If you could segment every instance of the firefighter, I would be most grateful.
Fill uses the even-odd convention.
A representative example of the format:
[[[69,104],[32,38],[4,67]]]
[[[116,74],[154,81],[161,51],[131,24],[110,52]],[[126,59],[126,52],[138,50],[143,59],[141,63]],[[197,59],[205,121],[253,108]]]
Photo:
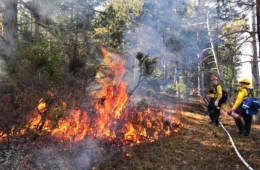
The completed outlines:
[[[247,89],[250,88],[250,83],[249,79],[245,78],[244,78],[239,82],[241,87],[241,88],[237,96],[235,103],[232,108],[229,112],[228,114],[230,114],[235,110],[239,111],[244,121],[244,124],[240,118],[236,119],[235,120],[236,125],[239,131],[238,133],[240,134],[244,134],[244,136],[248,136],[250,133],[252,121],[252,115],[250,114],[246,114],[245,108],[244,110],[242,107],[243,103],[247,98],[249,96],[248,91]],[[253,95],[255,96],[255,91]]]
[[[212,79],[212,87],[210,91],[208,92],[210,93],[209,95],[210,99],[208,107],[209,114],[210,120],[211,118],[210,124],[215,123],[216,126],[219,125],[220,107],[219,99],[220,100],[222,96],[222,89],[221,85],[218,84],[218,78],[216,76],[212,76],[211,81]]]

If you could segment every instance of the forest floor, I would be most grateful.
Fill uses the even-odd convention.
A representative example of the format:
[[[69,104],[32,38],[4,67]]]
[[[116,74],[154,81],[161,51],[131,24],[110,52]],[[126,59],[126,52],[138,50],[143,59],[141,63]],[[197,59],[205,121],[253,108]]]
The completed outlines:
[[[173,135],[148,144],[141,144],[132,148],[131,154],[127,156],[121,155],[117,155],[101,165],[100,169],[105,170],[117,170],[121,169],[132,170],[189,170],[202,170],[206,169],[217,170],[244,170],[248,169],[238,157],[234,149],[228,136],[221,125],[217,126],[207,123],[209,122],[209,118],[205,111],[198,100],[191,100],[182,102],[178,99],[171,99],[171,103],[178,103],[178,109],[181,109],[179,117],[183,125],[183,126],[179,132]],[[259,148],[260,144],[260,125],[254,124],[252,126],[251,134],[248,136],[238,135],[236,127],[233,119],[225,114],[221,114],[220,120],[232,137],[240,154],[247,163],[255,170],[260,169],[260,152]]]
[[[208,123],[209,119],[201,100],[194,98],[187,100],[183,100],[169,96],[165,94],[161,95],[150,96],[151,99],[156,99],[158,103],[167,106],[166,111],[175,116],[180,120],[183,125],[178,132],[174,133],[170,136],[158,139],[152,143],[143,143],[131,147],[130,152],[124,154],[120,149],[112,148],[109,152],[105,151],[103,146],[99,144],[97,140],[91,139],[87,139],[77,143],[73,143],[66,147],[65,143],[54,143],[47,139],[37,140],[33,142],[28,142],[31,140],[23,140],[17,145],[12,145],[8,147],[2,143],[0,146],[0,170],[13,169],[23,170],[27,169],[74,170],[155,170],[246,170],[247,168],[239,158],[236,153],[232,145],[228,136],[221,125],[217,126]],[[246,162],[255,170],[260,169],[260,125],[253,123],[251,133],[248,137],[237,134],[237,130],[233,119],[225,114],[222,114],[220,118],[221,122],[231,135],[239,152]]]

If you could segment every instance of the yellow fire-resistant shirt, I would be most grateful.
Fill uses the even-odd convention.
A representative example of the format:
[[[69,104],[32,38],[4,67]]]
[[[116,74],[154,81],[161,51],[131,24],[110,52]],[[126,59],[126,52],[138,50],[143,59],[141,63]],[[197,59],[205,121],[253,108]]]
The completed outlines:
[[[221,99],[222,95],[222,89],[221,85],[218,84],[218,85],[215,85],[212,87],[213,93],[210,93],[210,97],[215,99],[216,100],[220,101],[219,100]],[[217,88],[215,87],[217,86]]]
[[[245,86],[241,88],[238,94],[236,99],[235,104],[234,104],[232,109],[237,109],[243,102],[243,101],[247,99],[248,95],[247,87],[248,89],[249,87],[249,85],[245,85]],[[253,93],[254,97],[256,94],[255,90]]]

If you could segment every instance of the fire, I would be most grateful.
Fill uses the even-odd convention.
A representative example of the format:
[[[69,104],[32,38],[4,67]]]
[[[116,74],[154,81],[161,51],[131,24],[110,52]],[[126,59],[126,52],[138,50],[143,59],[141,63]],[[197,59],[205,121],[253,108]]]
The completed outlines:
[[[52,135],[57,137],[62,138],[68,139],[71,141],[78,141],[83,139],[87,134],[90,130],[89,125],[89,119],[86,112],[82,112],[80,109],[71,111],[70,116],[65,119],[61,119],[58,124],[58,128],[57,128],[52,131]]]
[[[52,121],[46,118],[51,110],[47,110],[48,106],[43,99],[40,99],[36,111],[36,117],[30,120],[29,125],[29,129],[33,130],[41,127],[41,131],[49,132],[51,135],[62,140],[67,140],[73,142],[79,141],[89,136],[100,139],[104,139],[110,141],[116,140],[126,144],[137,144],[144,141],[149,142],[156,140],[160,137],[170,135],[178,131],[182,124],[175,117],[168,116],[166,120],[164,111],[155,109],[152,110],[148,109],[145,111],[137,111],[133,106],[127,105],[128,97],[126,90],[127,82],[123,81],[123,77],[125,73],[125,66],[124,68],[125,61],[120,58],[120,56],[110,54],[105,48],[101,48],[103,55],[105,69],[100,69],[101,72],[105,72],[104,78],[99,80],[100,87],[102,87],[100,91],[95,93],[95,100],[93,105],[95,114],[90,114],[79,109],[75,109],[71,111],[66,115],[59,119],[58,123],[54,125]],[[63,109],[65,110],[67,106],[63,102]]]

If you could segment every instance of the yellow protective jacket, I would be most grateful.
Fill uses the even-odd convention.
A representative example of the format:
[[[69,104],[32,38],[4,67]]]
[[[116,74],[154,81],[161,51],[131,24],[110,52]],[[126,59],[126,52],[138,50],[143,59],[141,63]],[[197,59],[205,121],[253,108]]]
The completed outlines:
[[[248,88],[250,88],[249,85],[245,85],[245,86],[241,88],[238,94],[236,99],[235,104],[234,104],[232,109],[237,109],[243,102],[243,101],[247,99],[248,95],[247,87]],[[255,90],[253,93],[254,97],[256,94]]]
[[[219,101],[221,99],[222,95],[222,89],[221,85],[217,84],[218,85],[214,85],[211,90],[212,94],[211,92],[209,96],[212,98],[214,98],[214,99]]]

